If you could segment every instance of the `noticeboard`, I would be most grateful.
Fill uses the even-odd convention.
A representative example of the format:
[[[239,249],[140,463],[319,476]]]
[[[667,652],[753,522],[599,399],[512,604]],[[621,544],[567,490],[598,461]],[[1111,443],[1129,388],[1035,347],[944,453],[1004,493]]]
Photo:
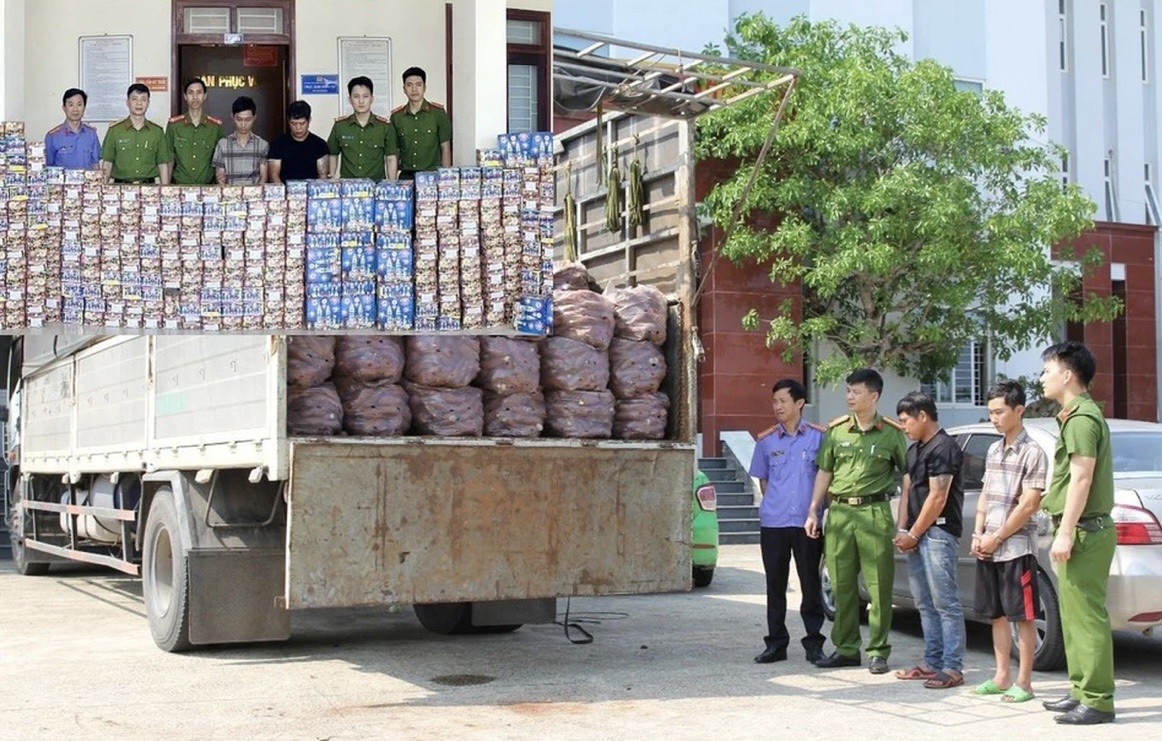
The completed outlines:
[[[88,104],[86,110],[86,120],[93,122],[118,121],[127,115],[125,103],[127,87],[133,83],[132,69],[133,65],[132,36],[127,35],[79,36],[79,85],[88,95]]]
[[[365,76],[371,79],[375,87],[374,92],[373,113],[388,118],[392,109],[392,94],[394,89],[391,58],[391,39],[387,37],[338,37],[338,64],[340,91],[339,100],[339,115],[347,115],[353,112],[346,94],[346,84],[352,77]]]

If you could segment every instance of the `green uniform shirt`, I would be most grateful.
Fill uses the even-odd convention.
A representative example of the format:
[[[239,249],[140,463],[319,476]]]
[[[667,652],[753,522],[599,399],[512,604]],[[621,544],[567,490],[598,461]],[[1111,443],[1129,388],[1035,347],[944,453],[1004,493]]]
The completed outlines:
[[[1088,497],[1081,517],[1110,516],[1114,502],[1113,467],[1109,428],[1099,407],[1088,394],[1083,394],[1070,402],[1057,417],[1060,430],[1055,450],[1052,480],[1042,502],[1042,508],[1053,517],[1060,517],[1064,512],[1070,479],[1069,460],[1074,454],[1095,459],[1095,467]]]
[[[450,119],[442,106],[424,100],[418,112],[413,114],[406,104],[392,111],[391,121],[396,133],[401,171],[426,171],[435,170],[442,166],[441,153],[441,145],[452,140],[452,129]]]
[[[907,444],[903,433],[878,413],[872,425],[867,431],[860,430],[856,417],[852,414],[833,421],[824,437],[816,459],[819,470],[834,474],[828,491],[835,496],[866,496],[891,492],[896,484],[896,473],[904,471]]]
[[[170,118],[166,128],[166,139],[174,158],[174,168],[172,178],[173,184],[211,184],[215,182],[215,169],[212,164],[212,157],[217,143],[223,136],[220,119],[203,115],[200,124],[194,125],[188,114]]]
[[[328,139],[329,154],[341,156],[340,178],[366,178],[380,181],[386,177],[385,158],[398,152],[395,130],[388,119],[372,115],[365,127],[357,123],[355,114],[336,119]]]
[[[110,126],[104,139],[101,152],[101,160],[112,163],[111,177],[115,180],[149,180],[159,177],[159,166],[172,162],[173,158],[163,129],[155,123],[147,120],[141,129],[135,129],[129,117]]]

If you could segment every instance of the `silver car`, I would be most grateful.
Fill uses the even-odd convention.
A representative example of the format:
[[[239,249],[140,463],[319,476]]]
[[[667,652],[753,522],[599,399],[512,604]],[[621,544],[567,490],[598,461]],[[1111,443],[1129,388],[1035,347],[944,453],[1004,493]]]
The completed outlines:
[[[1117,543],[1109,581],[1107,603],[1112,629],[1148,632],[1162,622],[1162,443],[1162,424],[1124,420],[1109,420],[1115,483],[1115,503],[1112,513],[1117,533]],[[980,423],[947,429],[964,451],[962,481],[965,492],[963,535],[960,542],[958,585],[967,620],[989,622],[975,611],[976,558],[969,554],[971,530],[981,489],[987,448],[1002,437],[990,423]],[[1046,671],[1064,668],[1065,657],[1057,595],[1057,577],[1048,554],[1051,542],[1049,517],[1039,512],[1040,533],[1038,556],[1040,603],[1036,622],[1038,637],[1034,669]],[[1052,476],[1053,456],[1059,429],[1055,419],[1028,419],[1024,424],[1032,439],[1046,451]],[[892,594],[896,606],[915,610],[908,580],[906,557],[898,553]],[[826,594],[827,613],[831,616],[832,599]],[[893,513],[899,500],[893,500]]]

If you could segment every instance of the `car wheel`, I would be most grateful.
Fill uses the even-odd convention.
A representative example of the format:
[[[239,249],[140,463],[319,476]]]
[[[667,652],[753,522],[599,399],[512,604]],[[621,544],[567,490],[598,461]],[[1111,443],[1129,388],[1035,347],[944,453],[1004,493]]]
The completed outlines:
[[[825,617],[830,621],[834,622],[835,618],[835,603],[832,585],[825,559],[820,559],[820,573],[822,588],[823,608]],[[868,602],[863,599],[861,594],[860,601],[860,621],[865,622],[867,615]],[[862,574],[859,578],[859,583],[861,591],[863,590]]]
[[[1039,600],[1036,616],[1034,620],[1036,643],[1033,668],[1038,671],[1055,671],[1065,667],[1066,663],[1058,597],[1048,576],[1039,569],[1037,573]],[[1016,624],[1012,624],[1012,656],[1018,658],[1018,630]]]
[[[693,586],[697,588],[704,588],[709,586],[712,582],[714,574],[714,566],[693,566],[692,572]]]

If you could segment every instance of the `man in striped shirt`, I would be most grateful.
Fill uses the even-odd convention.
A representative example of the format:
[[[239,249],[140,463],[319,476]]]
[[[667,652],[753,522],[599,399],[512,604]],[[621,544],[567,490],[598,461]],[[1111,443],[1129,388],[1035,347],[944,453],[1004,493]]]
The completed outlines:
[[[987,454],[982,490],[977,507],[971,551],[977,557],[976,606],[978,613],[992,618],[996,671],[994,677],[977,686],[974,692],[980,695],[1001,695],[1005,702],[1025,702],[1033,697],[1031,682],[1036,636],[1034,622],[1038,599],[1036,547],[1037,526],[1033,516],[1038,510],[1047,477],[1047,456],[1024,429],[1022,420],[1026,399],[1025,391],[1017,381],[1003,380],[989,390],[987,403],[990,421],[1004,437],[992,445]],[[1017,623],[1019,638],[1019,665],[1016,681],[1011,676],[1011,623]]]
[[[235,126],[235,132],[219,140],[213,156],[217,184],[222,185],[255,185],[266,184],[268,180],[268,165],[269,143],[252,131],[256,115],[256,106],[254,100],[247,96],[239,96],[232,105],[232,116]]]

